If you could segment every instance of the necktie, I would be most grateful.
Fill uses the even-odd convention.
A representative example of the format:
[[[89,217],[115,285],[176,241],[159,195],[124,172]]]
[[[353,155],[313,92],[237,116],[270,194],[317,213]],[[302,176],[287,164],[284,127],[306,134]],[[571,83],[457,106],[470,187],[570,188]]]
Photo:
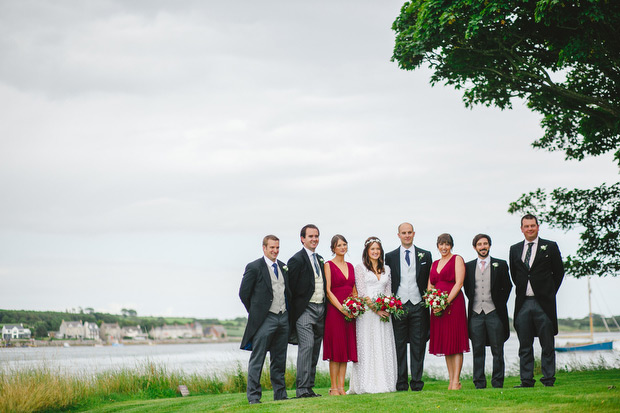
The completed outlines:
[[[486,263],[485,261],[481,261],[480,264],[481,269],[481,273],[483,273],[485,269]]]
[[[276,263],[272,264],[272,266],[277,280],[279,278],[278,275],[278,267]]]
[[[410,257],[410,250],[405,250],[405,260],[408,266],[412,265],[411,264]]]
[[[314,268],[315,268],[317,277],[321,274],[319,269],[317,257],[316,255],[318,254],[314,253],[311,255],[313,256],[313,260]]]
[[[531,242],[529,243],[528,244],[528,249],[525,256],[524,262],[528,268],[529,270],[530,266],[530,262],[532,251],[532,247],[534,244],[535,243]]]

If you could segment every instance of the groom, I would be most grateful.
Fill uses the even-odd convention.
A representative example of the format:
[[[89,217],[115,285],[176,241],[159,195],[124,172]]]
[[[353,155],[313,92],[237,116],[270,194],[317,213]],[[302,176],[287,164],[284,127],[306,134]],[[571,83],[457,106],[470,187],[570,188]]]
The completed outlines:
[[[399,297],[404,304],[405,316],[400,319],[392,318],[398,367],[396,390],[405,392],[409,387],[407,365],[407,343],[410,343],[410,352],[411,378],[410,386],[412,391],[422,391],[424,384],[422,377],[425,352],[430,333],[429,326],[429,312],[423,302],[422,297],[427,288],[432,257],[430,252],[413,245],[415,233],[411,223],[401,223],[398,228],[398,236],[401,242],[400,247],[386,254],[385,263],[391,270],[392,292]]]

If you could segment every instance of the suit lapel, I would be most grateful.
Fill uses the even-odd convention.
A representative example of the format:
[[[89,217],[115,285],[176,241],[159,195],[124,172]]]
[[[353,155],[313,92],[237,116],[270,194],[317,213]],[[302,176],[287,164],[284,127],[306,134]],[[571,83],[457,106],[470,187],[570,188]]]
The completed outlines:
[[[396,250],[392,251],[392,253],[396,258],[397,265],[394,265],[394,268],[391,268],[392,279],[395,280],[395,285],[398,287],[400,284],[400,280],[401,276],[400,271],[400,248],[399,246]]]
[[[545,251],[541,248],[544,246],[546,251],[546,246],[547,244],[545,240],[539,238],[538,240],[536,254],[532,263],[532,267],[534,267],[540,258],[543,251]]]
[[[493,291],[493,287],[495,282],[496,276],[496,266],[494,265],[495,261],[491,256],[490,263],[491,269],[490,267],[491,275],[491,287],[490,285],[491,291]]]
[[[265,264],[261,266],[261,277],[268,287],[269,286],[268,290],[273,297],[273,291],[270,273],[270,271],[267,264],[263,258],[263,264]]]
[[[527,265],[523,262],[523,256],[524,242],[526,241],[523,241],[518,244],[517,245],[516,249],[517,255],[517,259],[520,263],[520,264],[525,270],[529,270]]]
[[[467,264],[468,268],[469,267],[467,272],[472,276],[470,277],[466,277],[465,279],[465,283],[467,283],[470,288],[475,288],[475,276],[477,264],[477,260],[474,260]]]
[[[314,280],[314,265],[310,259],[307,252],[304,247],[303,249],[302,247],[302,254],[304,258],[304,262],[305,262],[308,269],[308,274],[309,272],[310,277],[308,277],[308,280]]]

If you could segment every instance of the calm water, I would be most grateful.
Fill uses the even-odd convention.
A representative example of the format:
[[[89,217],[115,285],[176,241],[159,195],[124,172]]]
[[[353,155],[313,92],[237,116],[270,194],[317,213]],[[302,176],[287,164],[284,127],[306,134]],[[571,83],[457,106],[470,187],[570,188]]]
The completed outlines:
[[[239,349],[239,343],[211,343],[201,344],[144,345],[94,347],[14,348],[0,349],[0,363],[4,368],[15,369],[44,366],[57,371],[72,374],[85,374],[122,368],[133,368],[143,366],[150,362],[170,370],[179,370],[187,373],[214,374],[234,370],[239,363],[246,370],[250,353]],[[596,333],[595,341],[611,339],[616,340],[615,349],[611,351],[564,353],[557,353],[557,367],[572,369],[580,366],[604,362],[608,365],[620,368],[620,333]],[[507,374],[518,374],[518,342],[514,333],[505,345],[505,354]],[[448,378],[444,358],[431,355],[427,355],[425,363],[425,373],[435,378]],[[464,355],[463,375],[472,375],[472,357],[470,352]],[[289,363],[295,363],[297,352],[297,346],[288,346]],[[558,336],[555,344],[580,341],[573,338],[568,339]],[[318,368],[328,372],[328,363],[320,360]],[[487,347],[487,370],[491,367],[491,354]],[[540,349],[536,341],[535,346],[536,355],[540,357]]]

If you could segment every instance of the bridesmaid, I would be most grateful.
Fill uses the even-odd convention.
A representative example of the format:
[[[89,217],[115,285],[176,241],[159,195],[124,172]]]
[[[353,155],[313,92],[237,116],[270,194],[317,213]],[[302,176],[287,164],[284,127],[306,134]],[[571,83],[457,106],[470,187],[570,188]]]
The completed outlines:
[[[336,256],[325,264],[326,289],[329,302],[327,306],[323,344],[323,360],[329,360],[331,387],[329,391],[329,395],[346,395],[344,389],[347,361],[357,362],[356,331],[355,321],[346,321],[344,316],[349,314],[344,310],[342,303],[348,296],[357,296],[357,291],[355,287],[355,274],[353,265],[343,259],[348,250],[348,244],[344,236],[337,234],[331,239],[331,251]]]
[[[461,390],[460,375],[463,363],[463,352],[469,352],[469,342],[464,298],[461,290],[465,277],[465,267],[463,258],[451,252],[454,245],[453,239],[450,234],[444,233],[437,238],[437,246],[442,258],[432,264],[428,285],[428,289],[436,288],[449,293],[448,300],[449,306],[442,312],[434,310],[430,321],[430,334],[429,353],[440,356],[444,354],[449,375],[449,390]]]

